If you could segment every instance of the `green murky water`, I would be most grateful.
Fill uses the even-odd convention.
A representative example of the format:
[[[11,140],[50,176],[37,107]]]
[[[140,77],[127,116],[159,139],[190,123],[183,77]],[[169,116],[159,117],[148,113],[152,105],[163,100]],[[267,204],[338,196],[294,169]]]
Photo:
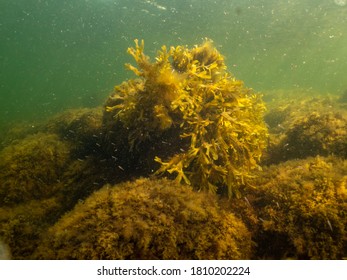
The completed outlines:
[[[278,89],[310,89],[322,93],[341,94],[347,87],[347,33],[346,29],[347,15],[347,2],[342,0],[150,0],[0,0],[0,123],[4,124],[19,120],[38,119],[68,108],[95,106],[103,103],[115,85],[131,75],[123,67],[125,62],[132,62],[132,58],[126,54],[127,47],[132,46],[135,38],[144,39],[147,53],[151,54],[162,45],[192,45],[201,43],[203,38],[207,37],[212,39],[219,50],[225,56],[229,69],[239,79],[244,80],[247,86],[259,91]]]

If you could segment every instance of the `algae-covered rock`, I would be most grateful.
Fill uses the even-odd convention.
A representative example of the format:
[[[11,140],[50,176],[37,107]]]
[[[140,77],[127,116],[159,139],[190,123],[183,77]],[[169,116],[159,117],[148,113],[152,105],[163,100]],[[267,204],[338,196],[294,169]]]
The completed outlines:
[[[303,158],[320,155],[323,156],[335,155],[343,158],[347,158],[347,112],[338,101],[337,97],[318,96],[314,97],[298,97],[294,99],[294,94],[292,93],[291,99],[285,98],[270,102],[268,106],[269,109],[265,116],[265,119],[270,128],[270,143],[268,147],[268,154],[263,158],[265,163],[276,163],[290,159]]]
[[[89,154],[98,153],[100,150],[102,135],[102,110],[101,106],[96,108],[84,108],[67,110],[51,118],[44,126],[45,131],[57,134],[63,139],[68,141],[71,143],[73,150],[72,150],[76,157],[82,157]]]
[[[64,210],[71,210],[76,203],[83,200],[95,191],[103,187],[106,183],[111,184],[117,183],[123,181],[127,178],[127,174],[123,174],[123,170],[115,169],[112,163],[105,161],[101,161],[97,158],[89,157],[83,160],[80,159],[72,161],[61,176],[60,180],[57,184],[57,189],[60,191],[56,194],[61,196],[63,200]]]
[[[0,239],[0,260],[7,260],[11,259],[11,254],[9,246]]]
[[[37,133],[29,136],[19,141],[15,141],[10,145],[4,148],[0,153],[0,201],[2,206],[28,201],[34,199],[48,198],[57,190],[56,187],[62,173],[69,162],[70,156],[69,145],[65,142],[60,140],[58,136],[54,134]]]
[[[190,187],[180,185],[174,182],[163,179],[159,180],[139,179],[133,182],[125,183],[114,186],[107,185],[76,206],[71,212],[63,216],[49,231],[34,255],[35,258],[46,259],[242,259],[250,257],[251,249],[250,234],[244,224],[233,215],[229,214],[218,208],[215,197],[207,193],[195,193]]]
[[[5,147],[11,145],[12,142],[20,140],[30,135],[35,134],[41,131],[42,125],[38,122],[31,122],[25,121],[17,122],[19,121],[15,122],[10,122],[5,125],[1,125],[0,128],[0,150],[1,150]]]
[[[48,227],[53,225],[54,223],[62,213],[62,205],[58,198],[48,198],[50,199],[35,200],[9,207],[0,207],[0,240],[4,242],[7,246],[8,252],[11,252],[10,257],[14,259],[30,259],[32,254],[39,244],[42,233],[46,231]]]
[[[347,119],[342,114],[334,113],[323,113],[314,112],[296,120],[287,131],[285,136],[279,144],[277,153],[281,153],[285,155],[285,159],[298,158],[304,158],[310,156],[320,155],[324,156],[333,155],[337,155],[344,158],[347,158]]]
[[[347,257],[347,161],[332,157],[327,158],[317,157],[303,160],[294,160],[265,168],[256,180],[257,188],[252,190],[248,196],[250,204],[258,215],[261,228],[255,239],[258,244],[258,257],[276,259],[290,258],[301,259],[339,259]]]
[[[239,194],[240,187],[246,185],[252,171],[259,168],[258,164],[267,140],[267,129],[263,120],[264,105],[260,96],[244,86],[242,82],[234,78],[226,69],[223,56],[215,49],[210,41],[206,41],[202,45],[189,48],[182,46],[167,48],[163,46],[153,62],[144,53],[144,43],[136,41],[136,47],[127,49],[134,58],[139,68],[127,64],[127,68],[133,71],[139,78],[124,82],[115,88],[114,94],[109,97],[105,105],[104,119],[105,135],[105,149],[119,160],[119,164],[129,172],[141,169],[143,176],[153,172],[159,175],[166,175],[195,188],[226,193],[230,196]]]

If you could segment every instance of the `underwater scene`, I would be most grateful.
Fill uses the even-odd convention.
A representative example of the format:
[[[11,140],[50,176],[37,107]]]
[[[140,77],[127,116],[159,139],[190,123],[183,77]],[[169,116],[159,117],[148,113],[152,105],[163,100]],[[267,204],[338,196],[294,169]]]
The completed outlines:
[[[0,259],[67,260],[73,259],[180,260],[221,259],[294,260],[347,260],[347,0],[31,0],[1,0],[0,5],[0,70]]]

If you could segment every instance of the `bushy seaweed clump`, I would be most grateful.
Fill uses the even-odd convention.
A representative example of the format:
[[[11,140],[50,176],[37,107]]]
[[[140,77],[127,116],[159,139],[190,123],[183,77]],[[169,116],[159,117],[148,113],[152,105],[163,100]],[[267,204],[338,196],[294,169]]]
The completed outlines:
[[[347,161],[332,157],[327,158],[318,157],[301,160],[293,160],[266,168],[255,181],[260,187],[249,191],[247,198],[249,202],[249,206],[253,207],[258,216],[260,227],[255,239],[258,244],[258,257],[263,258],[281,259],[285,258],[306,259],[339,259],[347,257]]]
[[[137,62],[138,68],[127,64],[128,69],[132,70],[139,78],[127,81],[115,87],[115,93],[106,101],[104,119],[108,143],[113,143],[109,148],[121,162],[123,158],[132,159],[136,163],[127,162],[123,164],[130,170],[138,163],[150,171],[156,170],[156,174],[169,173],[176,177],[177,182],[183,182],[199,189],[206,189],[216,193],[217,189],[230,195],[239,193],[239,187],[246,184],[252,170],[258,168],[258,163],[266,144],[267,130],[263,120],[264,105],[259,96],[243,86],[243,83],[227,72],[223,57],[212,45],[211,40],[191,49],[183,46],[167,48],[163,45],[153,63],[144,53],[144,43],[136,41],[136,47],[127,49]],[[127,149],[120,151],[113,151],[124,144]],[[159,165],[153,164],[153,158]]]
[[[194,192],[189,186],[183,186],[171,181],[163,179],[159,180],[139,179],[134,182],[122,183],[113,187],[108,184],[92,195],[82,204],[78,204],[72,211],[61,218],[49,231],[34,255],[35,258],[44,259],[240,259],[249,258],[251,253],[251,245],[250,234],[244,224],[233,215],[223,211],[218,208],[215,197],[211,194]]]

